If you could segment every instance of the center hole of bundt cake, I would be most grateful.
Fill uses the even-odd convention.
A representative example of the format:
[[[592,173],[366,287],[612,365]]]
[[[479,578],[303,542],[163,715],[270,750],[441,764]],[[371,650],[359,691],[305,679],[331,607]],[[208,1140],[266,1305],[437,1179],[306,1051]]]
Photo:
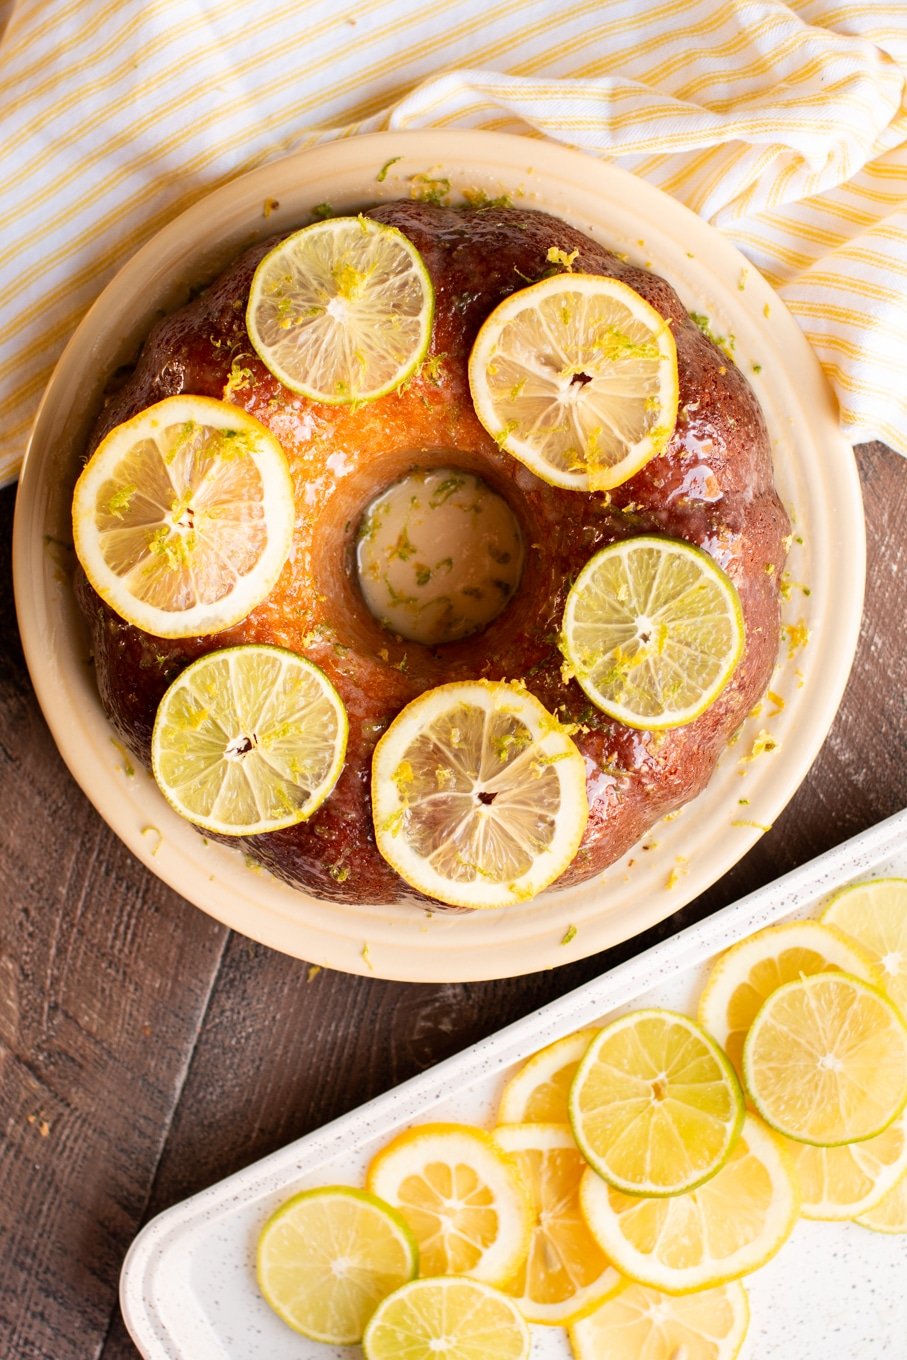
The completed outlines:
[[[456,641],[484,629],[507,606],[520,580],[525,551],[519,524],[507,501],[477,476],[458,468],[415,469],[383,491],[366,509],[359,528],[356,559],[359,584],[369,610],[383,627],[407,640],[430,646]]]

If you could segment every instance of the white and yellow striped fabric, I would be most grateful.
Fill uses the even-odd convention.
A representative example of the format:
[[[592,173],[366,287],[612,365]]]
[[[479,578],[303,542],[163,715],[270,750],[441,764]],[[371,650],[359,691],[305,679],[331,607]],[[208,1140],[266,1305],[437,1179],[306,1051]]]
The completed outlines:
[[[42,388],[67,337],[114,270],[167,220],[220,183],[257,164],[325,139],[386,128],[451,127],[488,128],[551,138],[614,160],[680,199],[730,237],[781,293],[811,341],[838,395],[843,429],[853,442],[877,437],[907,454],[907,394],[901,346],[907,346],[907,1],[789,0],[355,0],[0,0],[0,480],[14,477]]]

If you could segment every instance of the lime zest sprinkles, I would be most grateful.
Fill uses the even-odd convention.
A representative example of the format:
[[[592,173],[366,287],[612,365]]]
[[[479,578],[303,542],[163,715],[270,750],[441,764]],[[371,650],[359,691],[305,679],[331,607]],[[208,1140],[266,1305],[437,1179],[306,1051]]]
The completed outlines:
[[[163,836],[160,830],[156,826],[150,825],[146,825],[141,828],[140,834],[144,837],[155,836],[158,838],[150,850],[151,857],[156,857],[160,848],[163,843]]]
[[[375,969],[370,957],[370,949],[367,941],[363,943],[360,955],[369,970],[374,973]]]
[[[753,828],[765,833],[769,832],[772,828],[772,824],[763,823],[755,820],[745,819],[733,819],[730,824],[732,827]]]
[[[570,924],[559,942],[561,946],[566,946],[575,938],[578,932],[577,928],[575,924]]]
[[[573,265],[579,254],[579,250],[575,249],[569,254],[562,249],[556,246],[552,246],[547,250],[546,258],[549,263],[561,265],[566,272],[573,273]]]
[[[700,330],[704,336],[725,353],[727,357],[733,359],[733,353],[737,339],[733,333],[729,333],[727,337],[723,336],[715,331],[712,326],[710,316],[697,312],[689,312],[690,318]]]
[[[376,182],[382,183],[386,180],[388,172],[391,166],[403,159],[402,155],[398,155],[390,158],[383,165],[376,175]]]
[[[669,891],[673,889],[684,875],[688,872],[688,860],[686,856],[679,855],[675,857],[675,864],[672,868],[665,882],[665,887]]]
[[[810,631],[805,621],[801,619],[798,623],[794,624],[787,623],[782,626],[782,632],[786,635],[788,642],[788,658],[793,659],[799,649],[806,646],[810,637]]]
[[[411,199],[432,204],[436,206],[444,206],[448,202],[451,191],[451,180],[446,177],[436,177],[426,172],[420,172],[410,176],[410,195]]]

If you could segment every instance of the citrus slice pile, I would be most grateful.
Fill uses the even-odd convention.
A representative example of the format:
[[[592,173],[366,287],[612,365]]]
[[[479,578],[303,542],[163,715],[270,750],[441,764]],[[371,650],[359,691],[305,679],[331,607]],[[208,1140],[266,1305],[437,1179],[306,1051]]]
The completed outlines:
[[[409,1129],[387,1144],[375,1157],[367,1170],[367,1189],[398,1209],[413,1231],[419,1246],[422,1272],[426,1275],[466,1274],[491,1284],[503,1285],[513,1277],[527,1257],[532,1223],[532,1207],[515,1164],[486,1132],[468,1125],[430,1124]]]
[[[399,1214],[363,1191],[340,1186],[304,1191],[283,1204],[266,1223],[259,1240],[257,1256],[258,1281],[264,1298],[288,1325],[314,1340],[342,1345],[360,1342],[368,1319],[385,1296],[417,1275],[418,1253],[412,1234]]]
[[[856,1142],[880,1134],[907,1105],[907,1026],[889,1000],[869,985],[846,973],[820,973],[788,983],[771,993],[754,1020],[744,1043],[743,1058],[746,1087],[758,1111],[773,1128],[793,1139],[822,1146]]]
[[[833,896],[821,918],[824,923],[842,930],[867,952],[881,971],[881,980],[887,994],[907,1019],[907,878],[884,878],[848,886]]]
[[[245,321],[251,342],[265,365],[285,386],[316,401],[337,404],[374,399],[393,390],[409,377],[426,355],[431,335],[434,304],[432,282],[417,249],[399,230],[365,217],[340,217],[313,224],[285,238],[262,259],[253,276]]]
[[[631,1195],[678,1195],[709,1179],[727,1161],[744,1121],[744,1101],[737,1077],[719,1046],[693,1021],[681,1014],[662,1010],[642,1010],[629,1013],[605,1027],[593,1041],[580,1064],[570,1093],[570,1115],[576,1142],[591,1167],[612,1186]]]
[[[860,1225],[882,1233],[893,1234],[907,1234],[907,1176],[902,1176],[895,1186],[890,1189],[879,1202],[856,1218]]]
[[[499,1291],[474,1279],[444,1277],[420,1279],[405,1285],[383,1301],[374,1313],[362,1340],[366,1360],[492,1360],[528,1360],[530,1349],[529,1331],[514,1302]]]
[[[907,1116],[902,1115],[881,1133],[870,1139],[832,1147],[822,1147],[786,1140],[801,1191],[801,1214],[806,1218],[821,1220],[843,1220],[853,1218],[875,1208],[907,1171]]]
[[[571,588],[564,613],[561,646],[572,674],[593,703],[614,719],[629,726],[654,730],[675,727],[691,722],[713,703],[730,679],[744,650],[744,623],[739,599],[732,581],[705,552],[681,540],[644,535],[614,543],[597,553],[584,567]]]
[[[533,1203],[535,1214],[527,1260],[505,1289],[517,1300],[527,1321],[551,1325],[564,1324],[593,1307],[620,1284],[620,1277],[609,1263],[587,1227],[579,1206],[579,1186],[587,1166],[573,1139],[569,1125],[559,1124],[530,1123],[498,1126],[493,1133],[496,1141],[514,1160]]]
[[[502,1093],[496,1116],[500,1124],[534,1122],[569,1124],[569,1091],[581,1059],[599,1030],[586,1029],[563,1037],[532,1056],[509,1080]]]
[[[738,1280],[718,1287],[678,1297],[634,1283],[626,1283],[596,1310],[570,1328],[571,1347],[576,1360],[734,1360],[740,1350],[748,1328],[749,1306],[745,1289]]]
[[[327,677],[307,659],[281,648],[254,644],[211,652],[189,665],[168,688],[159,706],[152,738],[152,769],[159,787],[177,812],[204,830],[231,835],[254,835],[295,824],[312,815],[332,791],[344,764],[348,724],[343,704]]]
[[[677,352],[668,322],[631,288],[618,280],[595,275],[559,274],[512,294],[495,308],[480,329],[469,359],[469,382],[476,414],[498,443],[548,483],[575,490],[604,490],[620,485],[666,447],[676,423],[678,392]]]
[[[500,907],[535,896],[568,868],[580,844],[588,815],[585,762],[568,734],[535,697],[516,685],[479,681],[445,685],[422,694],[399,713],[376,746],[372,768],[372,805],[377,848],[405,882],[427,895],[450,904],[478,908]]]
[[[164,637],[198,636],[222,631],[246,617],[272,591],[288,555],[294,523],[293,486],[282,446],[262,424],[238,407],[202,396],[170,396],[114,428],[99,444],[77,481],[73,503],[74,545],[80,562],[94,590],[123,618],[149,634]]]

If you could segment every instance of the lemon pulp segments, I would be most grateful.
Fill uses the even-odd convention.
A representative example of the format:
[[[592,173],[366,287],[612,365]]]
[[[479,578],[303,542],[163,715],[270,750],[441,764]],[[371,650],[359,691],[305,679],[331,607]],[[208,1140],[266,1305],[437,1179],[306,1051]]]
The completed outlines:
[[[658,730],[683,725],[697,717],[714,701],[731,678],[744,649],[744,627],[741,607],[734,584],[707,554],[686,542],[655,536],[641,536],[615,543],[597,553],[582,570],[569,593],[564,615],[561,645],[571,672],[592,702],[614,719],[632,727]]]
[[[570,1118],[578,1146],[594,1170],[616,1188],[635,1195],[674,1195],[688,1190],[714,1175],[727,1159],[743,1125],[744,1103],[739,1084],[728,1060],[714,1041],[692,1019],[675,1012],[645,1009],[625,1015],[604,1028],[590,1046],[579,1067],[570,1094]]]
[[[253,644],[209,653],[189,665],[168,688],[159,707],[152,738],[152,768],[159,787],[177,812],[204,829],[223,834],[252,835],[293,825],[314,813],[332,790],[344,764],[348,726],[343,704],[327,677],[307,659],[280,648]]]
[[[363,1343],[366,1360],[438,1360],[507,1360],[528,1360],[530,1349],[529,1331],[514,1302],[498,1291],[474,1279],[443,1277],[420,1279],[404,1286],[379,1305],[366,1330]]]
[[[592,1313],[569,1328],[571,1347],[576,1360],[663,1360],[679,1360],[683,1357],[698,1360],[734,1360],[741,1348],[749,1324],[749,1306],[745,1289],[738,1280],[715,1288],[677,1297],[637,1284],[627,1283]]]
[[[818,1147],[786,1139],[801,1191],[801,1212],[804,1218],[823,1220],[846,1220],[873,1209],[907,1171],[907,1116],[902,1116],[880,1134],[864,1141],[832,1147]]]
[[[563,1037],[532,1056],[506,1084],[498,1106],[497,1119],[500,1124],[530,1122],[569,1123],[568,1099],[571,1085],[580,1061],[599,1030],[587,1029]]]
[[[240,408],[208,398],[185,395],[165,399],[113,429],[98,446],[77,481],[73,503],[74,546],[87,578],[100,596],[128,622],[157,637],[186,637],[218,632],[240,621],[270,593],[287,558],[294,524],[293,485],[282,448],[266,428]]]
[[[678,397],[677,352],[669,324],[640,295],[619,280],[596,275],[558,274],[511,295],[496,307],[479,330],[469,361],[469,384],[478,418],[498,443],[549,483],[576,490],[605,490],[624,482],[667,445],[676,423]]]
[[[516,685],[480,681],[446,685],[424,693],[401,711],[377,744],[372,766],[372,805],[377,847],[405,882],[427,895],[451,904],[480,908],[500,907],[532,897],[562,874],[579,848],[588,815],[585,762],[568,734],[535,697]]]
[[[907,1103],[907,1027],[892,1003],[881,993],[847,973],[819,973],[784,985],[770,995],[756,1016],[745,1041],[743,1058],[746,1087],[757,1109],[774,1129],[797,1140],[826,1147],[876,1136],[892,1122]]]
[[[842,930],[868,952],[879,968],[885,992],[900,1010],[903,1017],[907,1020],[907,878],[884,878],[848,886],[834,896],[823,913],[822,922]]]
[[[466,1274],[497,1286],[507,1282],[518,1270],[527,1255],[533,1210],[515,1164],[485,1131],[465,1125],[429,1123],[403,1132],[376,1155],[367,1172],[368,1189],[399,1209],[418,1240],[423,1274]]]
[[[314,224],[284,239],[262,259],[253,277],[246,316],[249,338],[264,364],[285,386],[312,399],[333,404],[373,399],[395,389],[413,372],[426,355],[431,335],[434,302],[431,280],[417,249],[399,230],[365,217],[339,217]]]
[[[882,1233],[895,1234],[907,1233],[907,1175],[904,1175],[885,1195],[875,1206],[858,1216],[856,1220],[860,1225]]]
[[[530,1322],[559,1326],[598,1304],[621,1281],[588,1229],[579,1207],[579,1186],[587,1164],[574,1142],[569,1124],[527,1124],[499,1125],[494,1131],[495,1141],[514,1159],[534,1206],[534,1220],[527,1259],[505,1290],[518,1301],[523,1316]]]

